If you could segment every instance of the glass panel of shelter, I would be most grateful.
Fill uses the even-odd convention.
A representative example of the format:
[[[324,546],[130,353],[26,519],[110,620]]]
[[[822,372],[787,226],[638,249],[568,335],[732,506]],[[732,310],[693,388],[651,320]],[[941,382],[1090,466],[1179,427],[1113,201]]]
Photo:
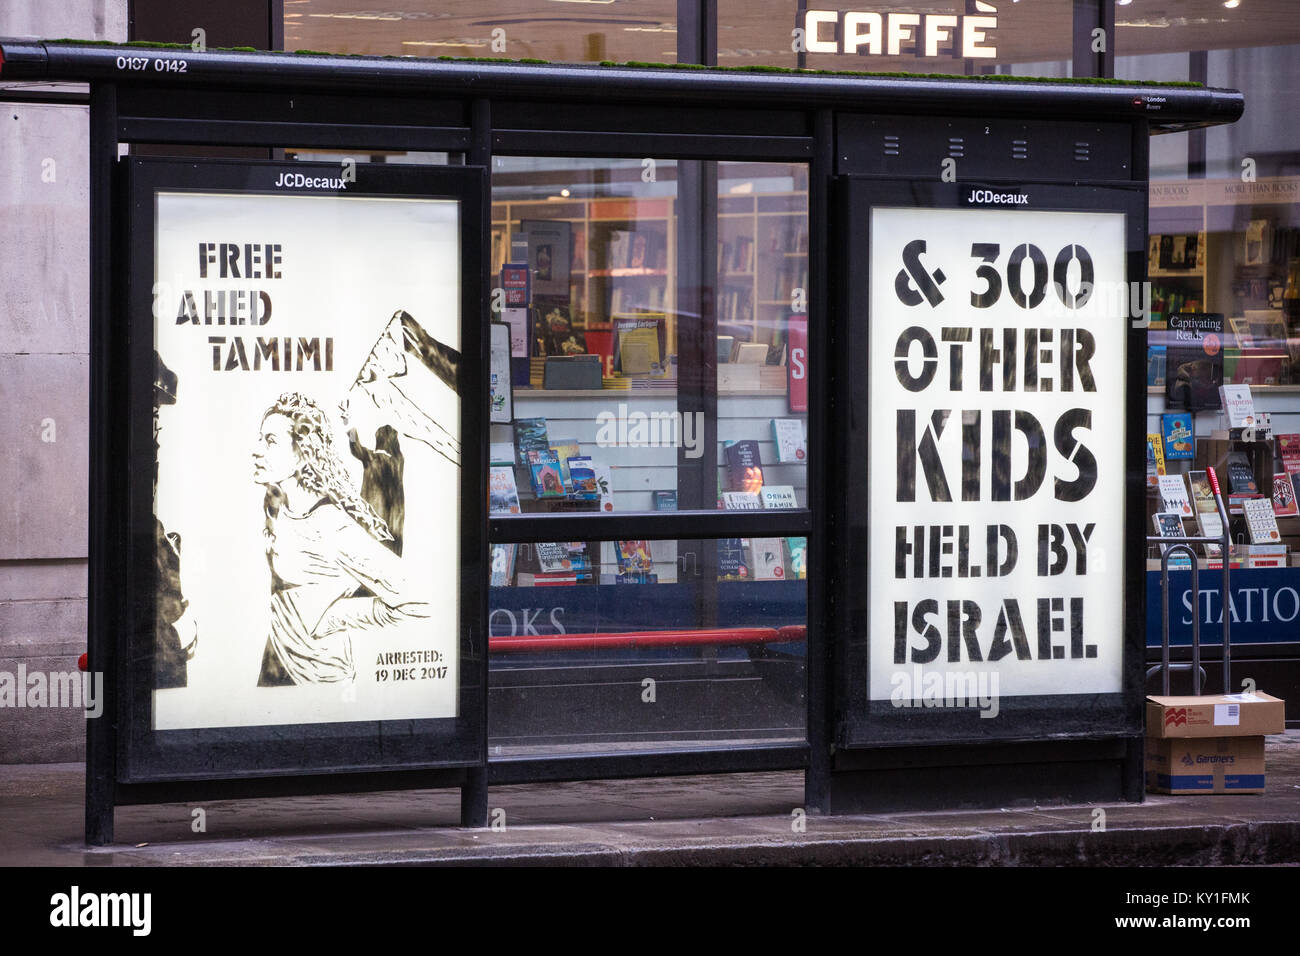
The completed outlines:
[[[682,166],[671,160],[498,157],[493,168],[492,267],[515,343],[511,361],[511,420],[492,424],[489,502],[495,516],[592,511],[614,515],[700,508],[752,511],[806,507],[807,168],[801,164],[718,163],[713,221],[692,224],[679,203]],[[570,752],[576,747],[709,746],[708,741],[803,739],[806,539],[795,537],[492,544],[490,752]],[[681,231],[692,228],[716,241],[700,264],[707,319],[678,299]],[[680,352],[702,321],[717,325],[708,379]]]

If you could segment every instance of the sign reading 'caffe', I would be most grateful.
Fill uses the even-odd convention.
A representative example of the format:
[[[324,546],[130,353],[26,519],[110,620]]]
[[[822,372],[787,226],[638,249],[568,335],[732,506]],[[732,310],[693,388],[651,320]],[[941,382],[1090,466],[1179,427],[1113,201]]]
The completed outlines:
[[[983,0],[968,0],[966,15],[904,12],[866,12],[827,10],[806,10],[796,32],[802,27],[802,39],[808,53],[849,54],[895,57],[909,55],[932,58],[945,56],[974,59],[994,59],[998,53],[989,34],[998,27],[997,9],[994,5]]]

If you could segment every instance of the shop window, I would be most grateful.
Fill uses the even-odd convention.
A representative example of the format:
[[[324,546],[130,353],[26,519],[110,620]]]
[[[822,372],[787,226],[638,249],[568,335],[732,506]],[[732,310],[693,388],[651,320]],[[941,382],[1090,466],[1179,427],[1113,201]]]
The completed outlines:
[[[1033,3],[990,2],[972,3],[948,0],[919,7],[882,2],[793,4],[785,0],[718,0],[718,65],[723,66],[762,66],[850,71],[964,74],[1009,73],[1021,75],[1068,76],[1072,49],[1073,5],[1071,0],[1037,0]]]
[[[1263,588],[1265,593],[1293,587],[1300,533],[1294,494],[1300,475],[1300,141],[1293,124],[1277,121],[1300,92],[1300,29],[1292,2],[1269,0],[1229,5],[1217,0],[1185,0],[1175,16],[1134,3],[1117,7],[1118,76],[1136,80],[1198,80],[1210,86],[1239,88],[1246,97],[1246,115],[1225,130],[1200,130],[1152,139],[1147,269],[1151,320],[1148,355],[1148,534],[1220,534],[1223,528],[1207,492],[1206,468],[1215,468],[1229,508],[1230,561],[1247,575],[1233,578],[1234,588]],[[1233,644],[1291,641],[1294,629],[1277,626],[1271,615],[1234,607]],[[1159,608],[1158,550],[1149,549],[1149,606]],[[1195,548],[1201,567],[1220,567],[1222,548],[1206,543]],[[1218,614],[1201,607],[1202,640],[1216,641]],[[1159,615],[1148,626],[1148,645],[1160,643]]]
[[[666,62],[676,61],[676,3],[672,0],[553,0],[509,0],[488,4],[467,0],[434,3],[429,0],[368,0],[364,5],[343,0],[284,0],[284,49],[387,56],[455,57],[537,59],[555,62],[598,62],[602,60]]]
[[[807,538],[745,534],[723,539],[512,543],[505,518],[592,512],[612,517],[721,509],[751,513],[807,508],[808,169],[801,164],[676,162],[669,159],[496,158],[492,177],[493,370],[488,502],[496,524],[508,530],[492,542],[492,701],[489,724],[494,747],[540,750],[737,740],[802,739]],[[646,680],[666,682],[664,696],[640,700]]]
[[[491,758],[541,752],[562,753],[715,746],[804,740],[806,706],[806,585],[802,538],[738,539],[570,542],[547,545],[492,545],[493,581],[514,584],[490,588],[489,750]],[[562,583],[544,568],[556,564],[570,555],[575,582]]]

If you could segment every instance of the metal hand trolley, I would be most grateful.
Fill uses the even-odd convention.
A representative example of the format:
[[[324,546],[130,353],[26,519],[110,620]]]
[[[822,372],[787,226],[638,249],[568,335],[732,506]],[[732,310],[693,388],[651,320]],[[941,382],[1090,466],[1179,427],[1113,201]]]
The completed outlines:
[[[1170,696],[1170,671],[1185,670],[1192,672],[1194,695],[1201,696],[1207,673],[1200,665],[1200,607],[1197,557],[1192,544],[1217,544],[1221,547],[1222,570],[1222,656],[1224,694],[1233,692],[1230,677],[1231,662],[1230,645],[1231,615],[1230,582],[1231,544],[1228,515],[1214,468],[1207,468],[1207,475],[1221,522],[1222,536],[1147,537],[1147,542],[1164,545],[1161,561],[1162,646],[1161,663],[1151,666],[1146,673],[1147,680],[1158,671],[1162,672],[1162,695]],[[1192,607],[1192,658],[1190,663],[1170,663],[1169,582],[1169,560],[1175,553],[1185,553],[1190,560]]]

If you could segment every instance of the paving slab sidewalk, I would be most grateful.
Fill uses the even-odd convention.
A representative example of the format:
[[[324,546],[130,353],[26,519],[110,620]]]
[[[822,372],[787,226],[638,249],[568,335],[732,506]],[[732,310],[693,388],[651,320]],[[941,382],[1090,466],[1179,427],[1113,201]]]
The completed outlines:
[[[116,811],[116,846],[95,849],[83,846],[84,774],[80,764],[0,765],[0,866],[410,865],[1026,865],[1145,866],[1300,863],[1300,730],[1267,739],[1268,787],[1263,795],[1180,797],[1148,795],[1144,804],[1013,806],[993,810],[901,813],[828,817],[803,813],[803,774],[778,772],[493,787],[489,802],[502,829],[459,829],[459,791],[414,791],[123,807]],[[194,832],[195,809],[203,810],[204,832]]]

